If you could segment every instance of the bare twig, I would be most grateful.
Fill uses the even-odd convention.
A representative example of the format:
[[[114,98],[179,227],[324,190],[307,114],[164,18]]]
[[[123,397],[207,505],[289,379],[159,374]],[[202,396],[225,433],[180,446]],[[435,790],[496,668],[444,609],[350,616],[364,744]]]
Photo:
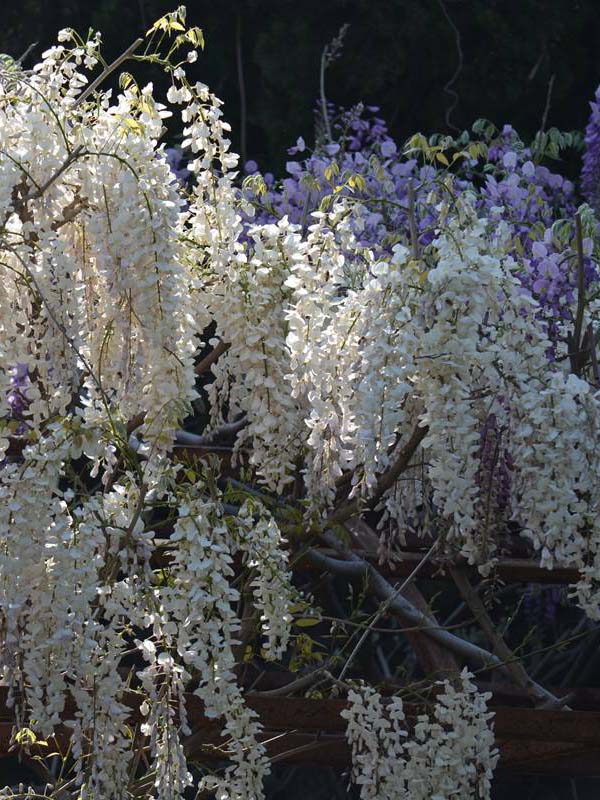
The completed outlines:
[[[328,143],[332,143],[332,136],[325,91],[325,73],[326,69],[325,52],[324,50],[321,59],[320,82],[320,96],[322,119]]]
[[[317,748],[321,748],[323,743],[319,738],[319,735],[317,734],[314,741],[294,748],[290,750],[271,756],[269,760],[271,764],[277,763],[279,761],[283,761],[292,756]]]
[[[421,568],[433,553],[437,546],[439,540],[436,540],[432,546],[419,563],[415,567],[411,573],[402,583],[380,606],[377,612],[363,632],[360,638],[347,659],[345,664],[339,676],[339,680],[342,680],[357,654],[362,647],[370,633],[372,628],[388,610],[396,597],[398,597],[417,575]],[[333,534],[325,534],[324,538],[332,545]]]
[[[418,231],[416,218],[415,197],[414,187],[412,177],[408,181],[408,215],[410,234],[412,255],[415,260],[419,260],[419,252]]]
[[[376,596],[385,601],[389,601],[388,609],[399,616],[403,621],[415,626],[463,659],[474,661],[486,669],[496,668],[511,676],[503,659],[490,652],[441,628],[428,616],[416,608],[393,587],[378,571],[374,566],[352,553],[346,553],[344,559],[337,559],[326,556],[313,549],[308,551],[308,557],[321,567],[334,573],[352,578],[367,578],[369,588]],[[560,705],[562,701],[536,682],[532,682],[531,689],[537,699]],[[343,553],[345,547],[338,541],[338,550]]]
[[[580,373],[583,359],[582,360],[580,351],[585,305],[585,270],[583,246],[583,238],[581,218],[580,213],[575,213],[575,223],[577,262],[577,287],[578,293],[577,306],[573,339],[574,348],[575,352],[571,360],[574,367],[573,371],[576,375]]]
[[[282,686],[272,689],[256,693],[263,697],[267,697],[286,696],[293,692],[302,690],[307,688],[313,684],[319,678],[333,665],[335,659],[332,658],[311,672],[296,679]]]
[[[236,60],[239,92],[240,104],[240,144],[242,164],[245,164],[247,159],[247,147],[246,136],[247,120],[245,83],[243,67],[242,32],[242,15],[241,10],[238,10],[236,25]]]
[[[544,59],[547,54],[547,43],[544,38],[542,49],[535,63],[531,69],[528,75],[528,81],[532,81],[535,77]]]
[[[590,322],[587,329],[588,337],[590,358],[592,367],[593,382],[596,388],[600,388],[600,371],[597,358],[596,347],[597,342],[592,323]]]
[[[418,447],[428,433],[428,426],[417,426],[409,439],[401,450],[395,462],[380,476],[373,494],[369,499],[371,503],[392,487],[398,478],[407,468]],[[326,521],[326,527],[343,523],[359,512],[364,501],[360,498],[345,502],[331,513]]]
[[[539,693],[530,690],[534,683],[520,661],[516,659],[514,654],[507,645],[502,637],[495,628],[482,600],[472,586],[463,568],[450,566],[449,570],[460,593],[481,627],[489,641],[495,654],[502,659],[517,685],[527,690],[535,699],[539,699]]]
[[[212,444],[221,437],[235,434],[248,425],[248,421],[245,417],[237,421],[230,423],[225,423],[206,435],[199,435],[181,430],[177,431],[176,436],[176,443],[191,447],[205,447]]]
[[[457,105],[459,100],[459,95],[453,87],[463,68],[464,58],[462,49],[460,32],[447,10],[443,0],[438,0],[438,3],[444,15],[454,34],[456,50],[458,59],[456,68],[449,80],[444,86],[444,92],[451,97],[451,103],[446,107],[445,121],[448,128],[460,133],[460,129],[451,120],[451,116]]]
[[[69,153],[67,157],[61,165],[46,181],[46,182],[24,197],[22,202],[25,206],[29,201],[39,199],[47,190],[68,168],[79,156],[83,154],[83,145],[79,145]]]
[[[556,75],[553,73],[549,81],[546,97],[546,100],[539,133],[543,133],[546,127],[548,117],[550,109],[552,93]]]
[[[78,195],[76,195],[74,199],[63,209],[62,217],[51,225],[52,229],[56,232],[65,225],[71,222],[84,210],[89,207],[87,201]]]
[[[327,141],[332,143],[332,133],[329,118],[325,88],[325,80],[326,70],[335,59],[339,57],[343,44],[343,40],[348,29],[349,25],[347,23],[342,26],[334,39],[324,48],[321,56],[320,75],[320,100],[323,120]]]
[[[38,44],[38,42],[34,42],[28,46],[21,56],[15,60],[15,64],[21,65],[29,54]]]
[[[108,76],[130,57],[134,54],[134,52],[143,44],[144,38],[138,38],[119,56],[109,65],[103,71],[88,87],[85,91],[82,92],[73,104],[72,108],[76,108],[99,87]]]

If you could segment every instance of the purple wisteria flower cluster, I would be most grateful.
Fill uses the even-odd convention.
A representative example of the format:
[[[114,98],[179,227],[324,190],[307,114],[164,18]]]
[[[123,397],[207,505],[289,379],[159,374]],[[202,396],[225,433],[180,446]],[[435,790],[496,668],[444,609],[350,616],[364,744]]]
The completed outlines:
[[[184,154],[182,148],[178,146],[175,146],[165,149],[165,155],[169,166],[176,180],[184,187],[192,174],[184,162]]]
[[[502,220],[510,226],[518,279],[540,305],[540,315],[547,323],[550,337],[554,342],[564,335],[564,324],[571,321],[577,277],[573,219],[579,203],[574,183],[544,165],[539,139],[527,147],[510,124],[499,130],[483,119],[455,140],[445,137],[420,138],[416,147],[413,140],[401,148],[390,136],[377,107],[360,104],[349,110],[329,108],[335,141],[326,141],[318,124],[316,145],[311,151],[301,136],[290,150],[284,179],[277,181],[271,172],[261,175],[256,161],[246,162],[246,194],[257,208],[254,218],[247,223],[272,221],[285,215],[294,223],[307,225],[310,214],[333,192],[354,198],[362,207],[356,230],[360,243],[375,250],[389,249],[396,243],[410,244],[412,223],[420,248],[430,244],[440,223],[440,211],[449,193],[471,192],[481,216]],[[593,240],[584,238],[586,289],[599,277],[592,257]],[[574,136],[553,131],[540,137],[554,150],[574,142]],[[585,168],[591,177],[593,172],[588,152]],[[597,104],[593,104],[592,119],[597,123]]]
[[[359,105],[352,109],[339,111],[331,128],[337,138],[331,143],[320,137],[314,149],[310,150],[301,136],[287,154],[298,157],[286,163],[287,176],[277,183],[269,172],[263,176],[268,192],[259,205],[257,221],[266,221],[286,215],[293,223],[306,224],[310,212],[318,209],[322,201],[337,189],[342,196],[352,196],[364,205],[359,236],[361,243],[371,248],[390,247],[400,239],[409,236],[409,183],[419,201],[415,204],[418,217],[419,240],[426,245],[433,239],[437,214],[426,196],[435,188],[436,169],[430,165],[419,165],[417,158],[401,158],[397,145],[390,137],[385,122],[376,115],[378,107]],[[244,166],[248,175],[258,175],[258,165],[252,160]]]
[[[597,214],[600,209],[600,85],[596,90],[594,100],[590,103],[591,111],[585,133],[585,148],[581,176],[581,186],[582,194]]]
[[[29,406],[30,402],[27,396],[27,389],[31,382],[27,364],[23,363],[18,363],[14,369],[14,373],[10,379],[11,390],[8,393],[7,401],[9,408],[9,416],[18,422],[15,434],[20,434],[26,431],[26,424],[24,420],[24,416]]]
[[[506,449],[504,441],[505,433],[496,415],[492,413],[487,418],[481,430],[479,458],[480,466],[477,481],[480,488],[480,503],[484,509],[483,518],[486,519],[489,527],[506,522],[510,509],[510,500],[512,477],[514,466],[510,452]]]

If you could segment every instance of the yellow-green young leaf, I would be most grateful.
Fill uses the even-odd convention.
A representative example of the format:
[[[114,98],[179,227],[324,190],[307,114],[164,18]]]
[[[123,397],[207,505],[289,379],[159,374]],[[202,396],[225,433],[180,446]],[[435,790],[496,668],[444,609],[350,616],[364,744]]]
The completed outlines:
[[[331,182],[335,176],[339,173],[339,169],[337,166],[336,162],[332,162],[325,170],[324,174],[325,178],[328,182]]]
[[[204,49],[205,42],[202,29],[198,27],[192,27],[187,31],[186,36],[189,42],[195,46],[199,47],[202,49]]]
[[[449,162],[447,158],[443,153],[440,152],[436,153],[436,160],[445,166],[449,166]]]
[[[134,737],[134,732],[133,730],[129,725],[125,726],[125,735],[128,739],[132,740]]]
[[[306,617],[298,619],[294,620],[294,625],[302,628],[307,627],[311,627],[320,624],[321,619],[316,617]]]
[[[411,137],[407,143],[406,147],[406,151],[415,150],[428,150],[428,143],[426,138],[423,134],[417,133]]]
[[[187,478],[191,483],[195,483],[197,475],[196,474],[194,470],[190,468],[191,469],[187,469],[185,474]]]
[[[356,189],[360,191],[364,191],[366,185],[364,179],[361,175],[352,175],[348,180],[348,186],[352,189]]]
[[[309,603],[300,601],[289,606],[289,612],[293,614],[305,611],[309,608]]]
[[[140,100],[139,106],[141,111],[149,114],[153,114],[153,106],[144,95]]]
[[[148,30],[145,35],[149,36],[158,30],[166,30],[166,26],[168,25],[168,20],[166,16],[163,16],[154,22],[154,23]]]
[[[252,660],[254,653],[253,647],[250,645],[246,645],[245,650],[243,656],[243,661],[244,663],[248,663]]]
[[[122,124],[127,128],[135,133],[141,134],[143,131],[143,127],[140,122],[136,120],[131,117],[125,117],[125,116],[121,118]]]
[[[128,72],[122,72],[119,77],[119,85],[122,90],[126,90],[134,81],[133,76]]]
[[[184,44],[189,43],[187,33],[183,33],[176,36],[172,46],[171,52],[173,52]]]
[[[15,70],[16,66],[14,58],[7,54],[2,53],[4,54],[0,54],[0,67],[4,69],[11,70]]]
[[[473,159],[477,159],[483,156],[484,157],[486,156],[487,150],[485,143],[481,142],[474,142],[469,145],[467,149],[469,156]]]
[[[39,746],[46,747],[48,746],[48,742],[44,740],[38,739],[34,731],[28,728],[23,728],[17,732],[15,736],[15,741],[19,744],[35,744]]]
[[[249,176],[250,180],[248,183],[249,188],[259,197],[267,194],[268,190],[267,186],[262,176],[257,174],[258,175]]]

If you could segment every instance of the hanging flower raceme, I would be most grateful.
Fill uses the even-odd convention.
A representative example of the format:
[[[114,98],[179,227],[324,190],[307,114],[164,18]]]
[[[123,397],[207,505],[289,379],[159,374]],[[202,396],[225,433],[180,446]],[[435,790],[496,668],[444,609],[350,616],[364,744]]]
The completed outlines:
[[[597,213],[600,211],[600,87],[597,87],[594,98],[590,105],[591,110],[585,133],[585,149],[581,177],[581,189],[587,200]]]
[[[179,470],[167,458],[175,433],[196,396],[194,362],[200,334],[211,316],[196,301],[202,252],[215,275],[230,262],[235,235],[235,196],[226,177],[214,175],[214,158],[226,169],[233,168],[216,99],[200,84],[191,89],[179,67],[168,99],[182,102],[196,159],[196,197],[181,214],[184,204],[159,141],[167,112],[149,85],[142,89],[126,74],[116,100],[107,91],[87,92],[87,73],[99,59],[99,36],[82,43],[74,32],[63,31],[60,44],[29,74],[14,67],[0,75],[0,155],[2,280],[0,284],[0,390],[8,401],[0,442],[16,452],[0,468],[2,670],[20,727],[49,738],[62,722],[71,730],[72,773],[81,798],[129,798],[137,772],[126,694],[132,679],[146,697],[142,704],[157,797],[180,798],[191,781],[181,738],[189,733],[184,695],[193,680],[210,716],[222,716],[232,766],[225,774],[206,781],[225,798],[260,798],[268,763],[258,738],[260,727],[237,685],[234,654],[237,592],[231,585],[233,556],[242,549],[254,574],[254,595],[270,659],[282,656],[289,637],[291,591],[279,529],[264,509],[225,521],[219,503],[197,498],[210,494],[204,485],[187,486],[196,499],[189,507]],[[159,506],[175,516],[173,576],[163,584],[153,565],[157,537],[151,522]],[[127,675],[122,669],[136,637],[146,666]],[[183,9],[162,19],[167,27],[183,25]],[[197,239],[191,257],[181,242],[192,230]],[[230,241],[213,236],[220,226],[234,234]],[[130,428],[136,427],[137,453],[127,440]]]
[[[24,418],[36,426],[51,416],[79,406],[88,425],[111,426],[113,415],[122,420],[145,414],[143,431],[150,449],[167,447],[183,408],[195,396],[192,358],[196,348],[194,317],[189,295],[194,282],[182,267],[177,225],[180,202],[165,159],[157,144],[166,110],[153,99],[151,85],[141,90],[132,84],[111,104],[108,92],[87,100],[81,90],[88,78],[76,68],[85,56],[85,68],[94,67],[99,42],[96,37],[79,48],[54,47],[32,74],[10,72],[2,85],[0,100],[3,139],[20,143],[14,153],[0,155],[5,191],[2,244],[6,275],[1,298],[5,331],[1,369],[6,381],[14,364],[26,365],[30,381]]]
[[[303,452],[305,427],[285,377],[289,369],[289,356],[286,346],[287,325],[285,313],[290,294],[286,281],[291,271],[304,257],[304,249],[298,227],[291,225],[285,217],[277,225],[269,224],[249,229],[247,243],[239,246],[227,269],[213,275],[209,294],[209,308],[219,326],[218,331],[231,345],[213,369],[216,379],[208,389],[215,423],[221,421],[225,406],[230,420],[242,415],[247,423],[237,437],[236,449],[249,448],[248,463],[256,469],[261,481],[271,489],[279,492],[292,480]]]
[[[230,758],[235,765],[227,771],[224,781],[213,777],[205,781],[207,785],[220,790],[222,797],[251,798],[261,796],[262,779],[269,770],[264,748],[256,741],[261,729],[254,712],[246,707],[236,680],[234,647],[241,623],[232,608],[239,599],[239,592],[231,586],[233,557],[240,551],[248,555],[248,565],[256,574],[251,583],[255,607],[260,616],[262,631],[266,637],[265,656],[271,659],[279,658],[286,651],[291,621],[289,610],[293,594],[280,535],[276,523],[261,505],[247,503],[240,509],[239,518],[226,520],[219,505],[212,502],[180,499],[177,522],[171,541],[176,547],[169,583],[154,591],[157,613],[153,615],[153,636],[139,644],[152,667],[145,675],[145,681],[160,679],[160,654],[176,651],[179,663],[184,665],[183,683],[191,670],[198,678],[195,693],[202,699],[207,716],[225,718],[224,734],[232,737]]]
[[[480,694],[465,669],[455,687],[449,680],[442,683],[431,715],[419,715],[412,731],[405,716],[403,703],[400,697],[392,697],[386,703],[377,691],[363,684],[348,692],[349,708],[341,712],[347,723],[346,737],[352,748],[353,762],[352,780],[359,788],[361,800],[428,800],[439,797],[490,798],[491,778],[498,759],[492,728],[493,714],[486,709],[490,694]]]

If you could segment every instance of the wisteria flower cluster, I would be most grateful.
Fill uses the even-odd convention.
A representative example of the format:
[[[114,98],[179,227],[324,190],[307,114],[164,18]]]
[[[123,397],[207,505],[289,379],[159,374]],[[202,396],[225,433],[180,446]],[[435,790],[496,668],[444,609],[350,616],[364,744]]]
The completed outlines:
[[[207,716],[222,718],[230,768],[203,781],[222,797],[260,797],[268,763],[259,740],[260,727],[237,685],[234,649],[240,622],[235,609],[240,595],[233,585],[233,558],[245,553],[265,643],[263,658],[276,659],[285,651],[289,635],[292,588],[281,533],[271,515],[258,503],[227,516],[221,496],[169,458],[175,435],[196,396],[194,361],[199,335],[210,317],[199,300],[203,251],[212,266],[231,257],[226,241],[217,241],[219,224],[226,225],[227,181],[212,170],[216,158],[224,171],[234,167],[218,102],[203,85],[189,86],[182,66],[170,63],[169,101],[182,104],[188,147],[197,152],[195,196],[186,209],[160,138],[169,111],[127,73],[121,78],[121,94],[95,89],[87,77],[101,59],[99,35],[86,40],[66,29],[33,72],[7,67],[0,80],[2,262],[0,374],[8,411],[2,421],[3,466],[0,471],[1,527],[0,599],[2,671],[20,730],[29,730],[34,740],[49,739],[63,722],[71,731],[69,754],[78,798],[116,798],[136,794],[136,746],[125,696],[132,689],[143,694],[140,706],[156,797],[179,798],[192,781],[182,741],[190,735],[184,693],[192,690],[203,700]],[[199,31],[184,28],[185,12],[182,8],[160,20],[149,33],[150,40],[164,31],[186,31],[178,46],[198,44]],[[158,570],[155,520],[170,524],[174,556]],[[141,662],[133,677],[123,665],[129,653],[139,651]],[[185,254],[183,226],[194,239],[193,254]]]
[[[396,696],[384,701],[380,694],[370,686],[363,684],[348,692],[349,708],[341,712],[347,723],[346,736],[354,754],[352,780],[360,789],[360,800],[429,800],[433,798],[490,798],[491,778],[498,759],[492,728],[493,713],[489,712],[486,704],[491,695],[479,693],[466,669],[460,676],[458,689],[448,681],[441,684],[432,713],[419,715],[411,732],[401,697]]]
[[[415,136],[404,149],[390,138],[384,121],[374,115],[379,109],[360,105],[349,111],[330,109],[336,141],[319,140],[311,153],[302,138],[287,152],[300,158],[286,162],[287,177],[277,184],[272,174],[260,175],[256,162],[247,162],[247,192],[258,207],[258,218],[269,221],[286,215],[293,222],[306,225],[310,213],[334,192],[351,197],[365,206],[355,229],[360,242],[374,249],[391,247],[397,241],[429,245],[439,224],[439,204],[445,198],[444,176],[452,165],[455,169],[454,189],[473,192],[480,215],[500,215],[510,226],[513,239],[511,250],[519,262],[518,277],[540,304],[539,315],[548,323],[552,340],[560,337],[560,321],[570,320],[577,277],[567,249],[572,237],[557,236],[554,225],[560,219],[572,219],[576,209],[574,184],[539,162],[539,147],[524,145],[510,124],[499,131],[482,119],[473,125],[473,140],[466,131],[459,139]],[[552,131],[548,146],[553,152],[576,141],[576,136]],[[596,280],[596,271],[586,242],[586,287]],[[425,163],[418,157],[425,153]]]

